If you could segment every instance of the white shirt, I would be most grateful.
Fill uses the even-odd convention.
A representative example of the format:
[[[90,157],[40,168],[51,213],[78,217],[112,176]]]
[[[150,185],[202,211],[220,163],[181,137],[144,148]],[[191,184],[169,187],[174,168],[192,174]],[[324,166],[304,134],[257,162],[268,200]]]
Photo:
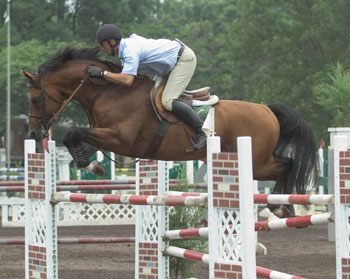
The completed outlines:
[[[128,38],[123,38],[120,43],[119,52],[118,56],[121,59],[123,68],[122,73],[133,75],[137,75],[138,72],[145,74],[153,74],[161,76],[167,76],[175,66],[177,62],[177,58],[181,45],[179,41],[173,40],[173,41],[166,39],[149,39],[133,34]]]

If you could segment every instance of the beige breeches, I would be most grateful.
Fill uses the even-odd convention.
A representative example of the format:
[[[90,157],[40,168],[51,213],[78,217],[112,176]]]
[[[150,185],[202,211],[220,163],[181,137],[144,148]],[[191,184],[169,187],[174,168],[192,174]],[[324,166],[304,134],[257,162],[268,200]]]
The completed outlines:
[[[162,97],[162,103],[165,109],[172,111],[172,101],[178,98],[186,88],[190,82],[195,70],[197,61],[195,53],[189,47],[185,47],[185,48],[182,54],[174,68],[171,72],[167,81]]]

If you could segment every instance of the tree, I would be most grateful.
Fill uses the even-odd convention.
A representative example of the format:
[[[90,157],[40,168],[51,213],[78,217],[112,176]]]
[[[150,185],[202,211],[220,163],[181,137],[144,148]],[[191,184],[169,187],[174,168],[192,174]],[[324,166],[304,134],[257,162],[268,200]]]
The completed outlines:
[[[44,62],[59,49],[64,46],[66,46],[66,42],[54,41],[50,41],[45,44],[37,40],[29,40],[31,41],[26,41],[16,46],[12,46],[11,49],[12,56],[11,57],[11,115],[26,114],[28,113],[27,87],[26,86],[27,80],[20,74],[20,70],[25,70],[36,74],[39,65]],[[6,118],[6,102],[0,102],[0,134],[4,133],[6,125],[5,126]],[[6,67],[0,67],[0,88],[6,88],[7,76]],[[5,48],[0,51],[0,61],[1,65],[7,65],[7,52]],[[76,115],[76,111],[72,111],[72,109],[68,109],[68,116],[63,117],[64,121],[68,117],[75,120],[78,124],[83,122],[79,117],[74,118],[71,116]],[[6,90],[2,90],[0,95],[2,100],[6,100]]]
[[[126,36],[133,32],[133,25],[135,24],[139,26],[144,25],[144,23],[153,18],[157,9],[159,4],[159,0],[147,0],[141,1],[131,0],[127,1],[119,0],[112,1],[76,0],[72,2],[72,9],[69,14],[71,27],[76,39],[90,43],[95,42],[95,33],[99,26],[103,24],[110,23],[118,25],[121,29],[124,36]]]
[[[45,42],[52,40],[60,40],[69,42],[73,40],[73,34],[62,18],[62,13],[67,8],[58,10],[55,6],[57,1],[62,2],[57,0],[55,1],[37,0],[27,1],[21,0],[11,1],[11,45],[16,45],[24,41],[29,40],[36,39],[40,41]],[[2,40],[0,46],[6,47],[5,40]],[[1,23],[2,29],[5,28]]]
[[[297,109],[312,126],[318,137],[324,128],[322,121],[324,117],[324,110],[315,100],[312,88],[318,84],[326,74],[329,66],[341,60],[345,66],[349,64],[348,51],[348,44],[350,37],[347,26],[349,22],[348,16],[350,5],[345,1],[340,0],[336,1],[297,1],[263,0],[259,1],[247,0],[238,0],[237,5],[237,15],[231,23],[226,25],[226,34],[227,42],[220,51],[227,59],[223,65],[226,71],[234,73],[229,85],[234,90],[233,97],[237,96],[243,99],[261,103],[280,102],[286,103]]]
[[[261,103],[282,102],[296,108],[312,126],[318,137],[326,131],[330,109],[318,100],[314,88],[328,80],[327,74],[331,66],[339,62],[347,69],[350,65],[349,45],[350,37],[348,30],[350,23],[350,2],[344,0],[304,1],[292,0],[288,1],[276,0],[175,0],[146,0],[142,1],[132,0],[101,1],[85,0],[36,0],[30,1],[16,0],[11,2],[11,44],[13,48],[14,69],[11,77],[14,90],[24,90],[21,77],[17,75],[18,65],[37,67],[43,61],[65,44],[79,44],[95,45],[95,33],[100,24],[111,23],[120,25],[124,38],[133,33],[153,38],[178,38],[193,49],[197,56],[197,69],[189,87],[194,88],[209,85],[214,93],[222,98],[246,100]],[[6,26],[0,21],[0,58],[2,65],[6,65]],[[27,104],[14,93],[14,113],[25,110]],[[0,86],[2,95],[6,90],[5,69],[1,69]],[[6,1],[0,2],[0,11],[6,11]],[[70,116],[68,107],[66,120]],[[15,61],[20,54],[21,60]]]
[[[350,71],[346,71],[342,65],[338,63],[332,67],[327,77],[328,79],[314,88],[314,92],[316,97],[317,102],[323,107],[327,115],[327,122],[325,123],[325,127],[350,127],[350,116],[349,112],[350,102]]]

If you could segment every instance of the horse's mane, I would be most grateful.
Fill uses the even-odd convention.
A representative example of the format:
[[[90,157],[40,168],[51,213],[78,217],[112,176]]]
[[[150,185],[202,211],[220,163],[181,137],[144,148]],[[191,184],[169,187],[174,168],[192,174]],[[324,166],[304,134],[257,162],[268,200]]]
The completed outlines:
[[[88,60],[103,63],[108,67],[114,72],[121,72],[122,66],[118,64],[113,61],[107,60],[101,60],[99,53],[100,47],[90,48],[87,47],[83,48],[79,48],[68,46],[59,50],[54,56],[44,63],[40,65],[38,71],[39,77],[46,73],[50,73],[54,71],[61,65],[65,62],[76,60]],[[139,75],[137,76],[144,78],[147,76]]]
[[[54,71],[61,65],[66,62],[74,60],[89,60],[97,62],[104,63],[111,67],[120,72],[122,67],[114,62],[108,61],[104,61],[100,59],[99,51],[99,47],[91,48],[79,48],[68,46],[59,50],[54,56],[44,63],[39,66],[38,72],[39,76],[41,76],[46,73],[49,73]]]

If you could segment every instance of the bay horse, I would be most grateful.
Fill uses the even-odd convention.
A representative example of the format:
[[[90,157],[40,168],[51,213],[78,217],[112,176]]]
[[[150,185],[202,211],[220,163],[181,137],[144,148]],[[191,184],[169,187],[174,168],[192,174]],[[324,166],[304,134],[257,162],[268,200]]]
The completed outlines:
[[[150,100],[150,91],[154,85],[154,81],[144,76],[137,76],[132,86],[128,87],[97,78],[87,78],[74,98],[85,109],[91,128],[79,128],[69,131],[64,138],[64,143],[72,154],[74,160],[78,167],[87,168],[93,172],[100,172],[94,168],[89,168],[90,162],[82,143],[129,157],[177,161],[206,159],[206,146],[195,152],[186,152],[186,148],[191,146],[191,141],[182,124],[171,124],[156,153],[151,158],[147,154],[161,123],[154,112]],[[215,134],[221,138],[221,147],[223,152],[237,152],[236,138],[240,136],[250,136],[252,140],[253,164],[253,177],[257,180],[271,180],[276,181],[273,193],[291,194],[294,190],[299,194],[303,194],[310,182],[316,183],[317,173],[317,149],[311,128],[295,110],[284,104],[272,104],[268,105],[232,100],[220,100],[215,106]],[[94,65],[109,71],[120,71],[122,67],[112,68],[111,64],[99,59],[98,48],[76,48],[68,46],[58,51],[51,59],[39,66],[37,74],[21,71],[28,80],[29,94],[29,135],[37,141],[42,140],[42,131],[48,130],[48,122],[79,85],[86,74],[87,66]]]

